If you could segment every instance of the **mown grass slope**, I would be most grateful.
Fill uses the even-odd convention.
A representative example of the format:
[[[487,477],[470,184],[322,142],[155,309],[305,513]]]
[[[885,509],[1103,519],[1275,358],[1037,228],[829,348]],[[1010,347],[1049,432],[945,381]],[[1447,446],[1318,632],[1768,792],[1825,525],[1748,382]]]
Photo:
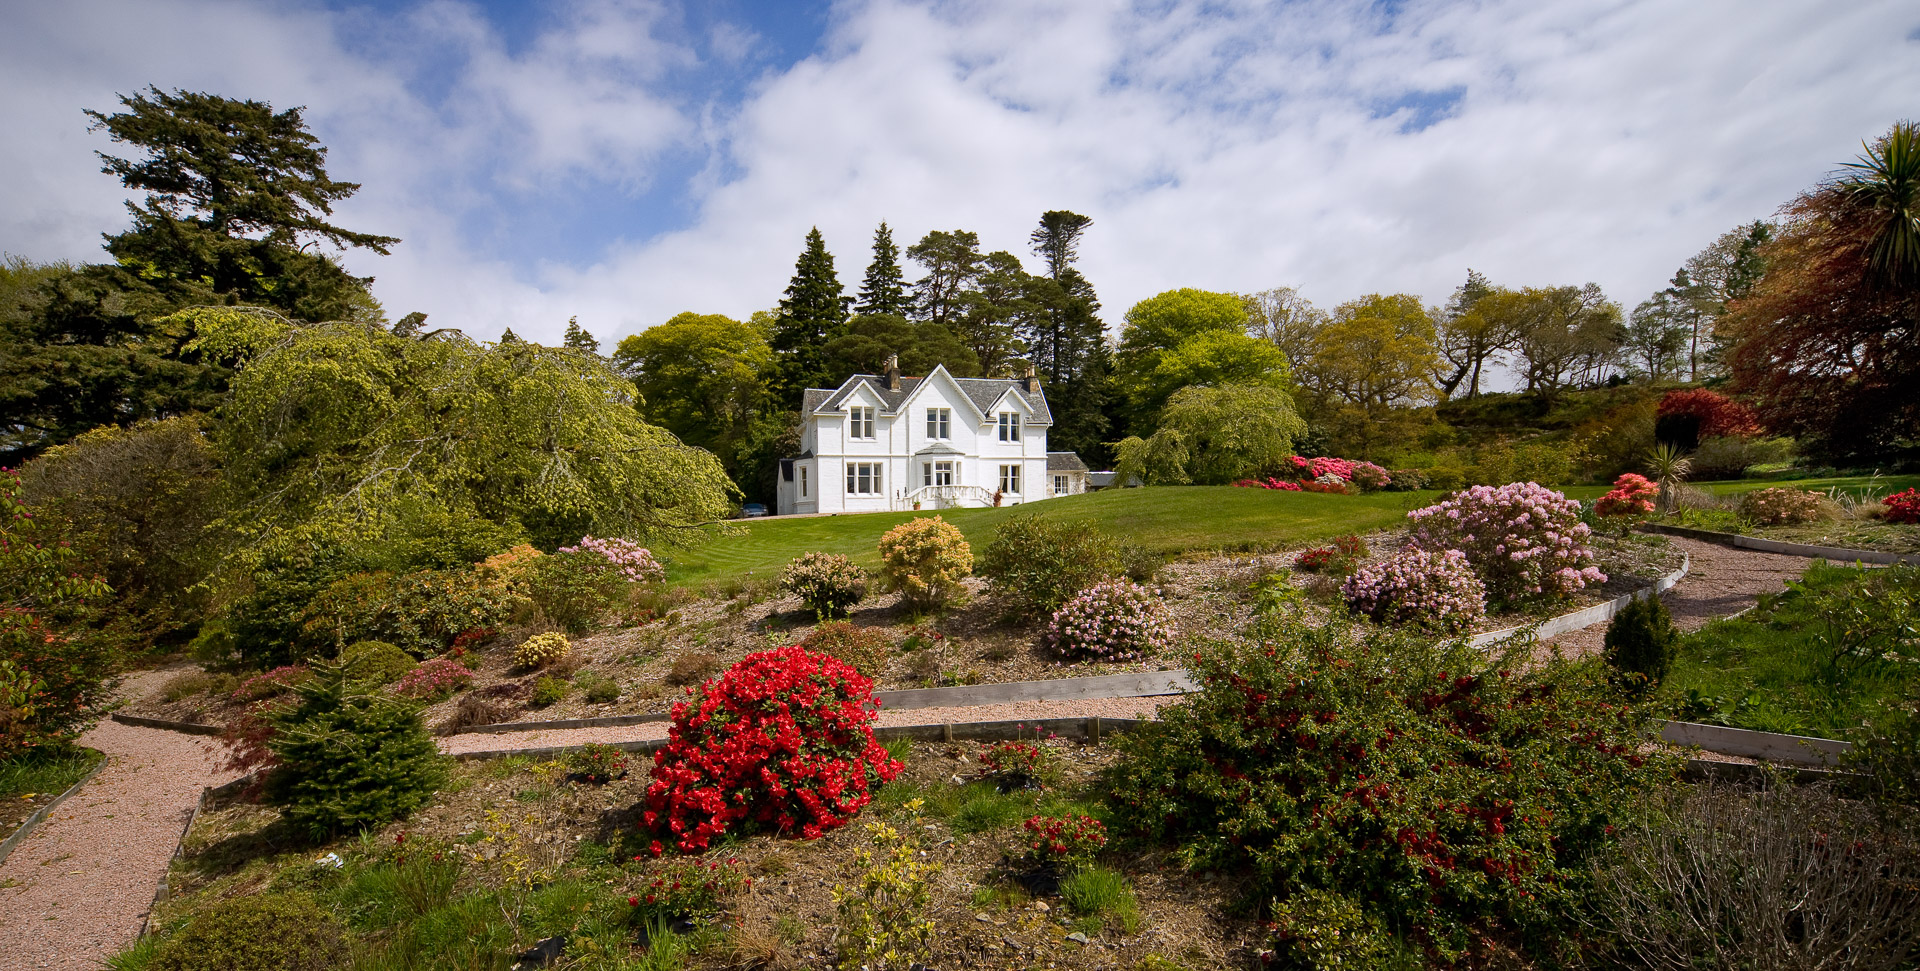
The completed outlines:
[[[858,514],[745,521],[711,529],[712,537],[699,546],[665,553],[671,579],[676,585],[775,574],[790,560],[806,552],[843,553],[869,569],[878,565],[876,542],[889,528],[917,516],[939,515],[961,528],[977,552],[991,541],[994,528],[1013,516],[1030,515],[1057,520],[1090,522],[1130,543],[1167,555],[1206,550],[1249,551],[1277,549],[1325,538],[1377,529],[1399,521],[1408,509],[1430,502],[1435,493],[1379,493],[1360,497],[1223,487],[1165,487],[1113,490],[1002,508]]]

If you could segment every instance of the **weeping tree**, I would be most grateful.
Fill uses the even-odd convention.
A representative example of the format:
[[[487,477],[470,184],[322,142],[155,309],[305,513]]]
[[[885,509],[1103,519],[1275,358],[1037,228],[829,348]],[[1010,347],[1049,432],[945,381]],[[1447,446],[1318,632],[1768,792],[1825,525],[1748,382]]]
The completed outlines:
[[[639,418],[633,385],[599,357],[515,341],[486,345],[445,329],[413,339],[352,321],[303,326],[269,311],[246,308],[205,308],[185,312],[198,333],[193,346],[204,354],[241,365],[213,438],[226,472],[230,526],[255,549],[271,538],[379,535],[397,516],[426,509],[551,544],[591,534],[673,543],[729,510],[733,489],[714,456]]]

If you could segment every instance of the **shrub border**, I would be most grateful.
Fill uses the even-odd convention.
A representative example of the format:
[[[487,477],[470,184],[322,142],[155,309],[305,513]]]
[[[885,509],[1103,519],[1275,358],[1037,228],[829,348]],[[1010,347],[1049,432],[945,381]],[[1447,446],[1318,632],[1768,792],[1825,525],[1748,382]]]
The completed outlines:
[[[1731,547],[1780,554],[1849,562],[1856,561],[1881,565],[1920,564],[1920,554],[1902,554],[1877,551],[1827,547],[1793,543],[1738,534],[1653,523],[1643,523],[1636,528],[1640,531],[1684,537]]]
[[[1615,599],[1545,620],[1536,625],[1514,627],[1475,635],[1468,640],[1471,647],[1483,647],[1529,631],[1537,638],[1542,639],[1585,628],[1611,619],[1635,599],[1647,596],[1655,596],[1672,588],[1686,576],[1690,569],[1690,557],[1683,552],[1683,561],[1679,569],[1656,580],[1652,586],[1637,590]]]
[[[48,804],[29,816],[4,841],[0,841],[0,863],[4,863],[32,831],[52,813],[55,809],[106,768],[111,756],[103,751],[94,749],[101,757],[92,769]]]

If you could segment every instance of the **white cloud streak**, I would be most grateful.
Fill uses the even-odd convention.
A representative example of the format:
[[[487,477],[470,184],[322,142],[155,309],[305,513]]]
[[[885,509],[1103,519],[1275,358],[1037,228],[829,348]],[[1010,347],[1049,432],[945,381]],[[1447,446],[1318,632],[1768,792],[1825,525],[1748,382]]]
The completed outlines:
[[[1442,300],[1471,267],[1511,286],[1598,282],[1628,307],[1662,284],[1680,262],[1734,224],[1767,215],[1901,116],[1920,77],[1915,15],[1898,3],[1699,2],[1409,3],[1391,18],[1369,3],[1172,3],[1148,12],[1121,3],[855,1],[836,8],[820,51],[783,70],[765,67],[752,25],[721,25],[684,39],[678,12],[659,3],[580,2],[562,6],[537,38],[507,38],[468,5],[436,0],[373,24],[384,43],[355,42],[368,23],[304,8],[195,0],[34,5],[0,44],[10,138],[0,149],[0,247],[34,257],[92,258],[99,234],[121,226],[120,190],[96,170],[79,112],[149,82],[306,105],[340,175],[367,185],[339,214],[342,224],[406,238],[391,258],[350,255],[394,313],[425,309],[440,324],[553,339],[571,314],[609,340],[688,309],[743,315],[777,301],[808,226],[820,225],[851,286],[881,218],[906,242],[931,229],[974,228],[987,246],[1024,254],[1025,235],[1043,209],[1068,208],[1095,217],[1082,260],[1115,321],[1130,303],[1172,286],[1249,290],[1290,283],[1325,305],[1379,290]],[[611,235],[574,263],[516,245],[513,224],[482,218],[502,205],[593,209],[592,191],[624,206],[649,191],[690,201],[686,224],[647,239]],[[707,70],[751,75],[743,101],[722,100],[685,82]],[[691,178],[671,158],[705,159]]]

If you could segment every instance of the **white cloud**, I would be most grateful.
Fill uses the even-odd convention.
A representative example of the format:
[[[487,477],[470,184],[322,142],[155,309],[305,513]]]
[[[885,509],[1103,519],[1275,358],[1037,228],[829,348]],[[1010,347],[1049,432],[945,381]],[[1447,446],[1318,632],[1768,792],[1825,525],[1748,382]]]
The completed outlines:
[[[1511,286],[1597,281],[1628,307],[1661,285],[1680,262],[1734,224],[1766,215],[1900,117],[1920,75],[1909,12],[1892,1],[1817,6],[1791,2],[1409,3],[1391,19],[1370,4],[1175,3],[1147,13],[1125,4],[868,0],[837,7],[821,51],[782,70],[767,70],[753,25],[715,25],[700,38],[711,65],[677,37],[679,15],[660,3],[579,2],[559,8],[537,37],[508,39],[466,4],[437,0],[376,23],[294,7],[202,0],[32,6],[0,44],[10,137],[0,149],[0,247],[32,256],[88,258],[99,233],[120,226],[119,189],[94,171],[78,111],[149,82],[308,104],[340,175],[367,185],[339,214],[342,224],[405,237],[392,258],[351,256],[395,313],[425,309],[439,324],[552,338],[574,313],[606,341],[687,309],[743,315],[777,301],[809,225],[821,227],[849,285],[859,277],[873,225],[886,218],[903,244],[932,229],[974,228],[987,246],[1025,254],[1025,236],[1042,210],[1065,207],[1095,217],[1082,260],[1115,321],[1131,302],[1173,286],[1247,290],[1292,283],[1326,305],[1373,291],[1410,291],[1439,302],[1471,267]],[[488,216],[544,203],[571,210],[681,194],[674,153],[706,160],[684,188],[687,224],[650,238],[607,237],[574,262],[516,244],[514,222]],[[714,68],[755,77],[743,102],[719,102],[682,82]]]

